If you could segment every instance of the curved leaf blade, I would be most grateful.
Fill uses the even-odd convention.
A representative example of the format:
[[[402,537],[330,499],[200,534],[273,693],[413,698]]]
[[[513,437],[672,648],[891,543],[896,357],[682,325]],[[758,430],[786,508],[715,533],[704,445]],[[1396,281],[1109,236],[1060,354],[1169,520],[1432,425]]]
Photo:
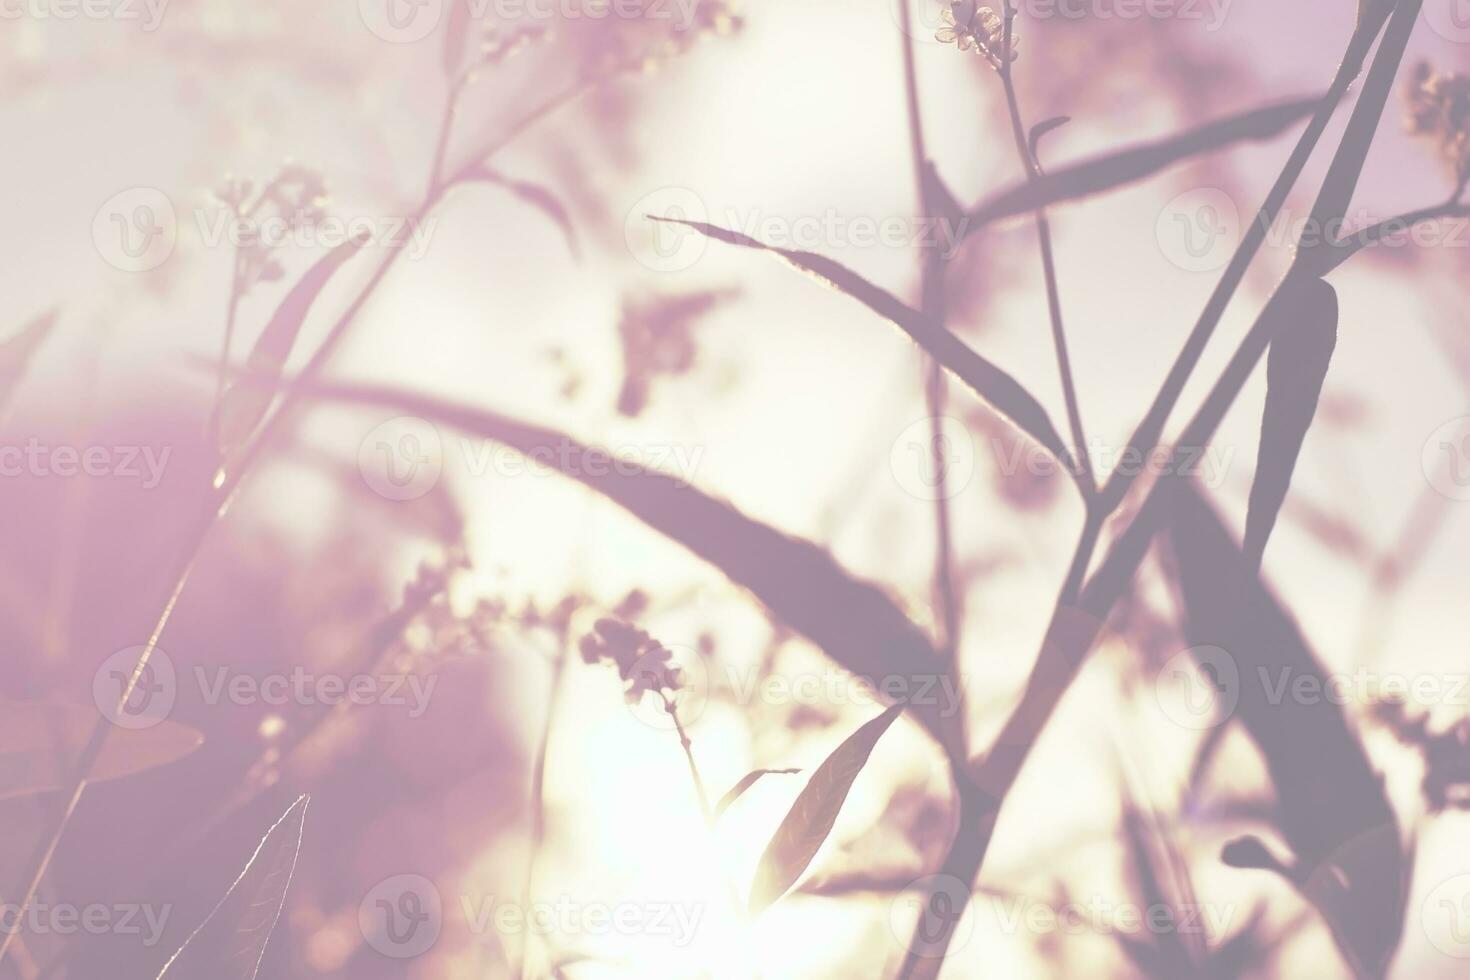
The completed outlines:
[[[0,702],[0,800],[64,789],[74,777],[73,769],[99,722],[96,708],[84,705],[32,702]],[[203,735],[189,726],[167,720],[146,729],[113,728],[89,776],[91,782],[123,778],[175,762],[191,754],[204,743]]]
[[[1273,685],[1307,679],[1329,690],[1326,672],[1289,614],[1260,580],[1214,510],[1191,485],[1181,484],[1174,498],[1169,534],[1186,614],[1186,633],[1192,645],[1221,647],[1232,657],[1238,677],[1234,714],[1258,746],[1277,794],[1279,829],[1297,859],[1291,876],[1327,921],[1343,953],[1361,976],[1379,976],[1401,939],[1408,863],[1382,782],[1340,708],[1331,698],[1300,699],[1272,697]]]
[[[579,239],[569,210],[553,191],[541,185],[508,177],[487,167],[477,165],[464,179],[468,181],[479,181],[502,187],[519,199],[539,211],[556,225],[567,242],[568,249],[574,259],[581,258]]]
[[[738,782],[735,786],[723,796],[713,811],[713,818],[717,820],[723,813],[760,779],[767,775],[778,774],[798,774],[802,770],[793,768],[784,769],[758,769],[749,773]]]
[[[1312,278],[1285,283],[1266,314],[1279,319],[1268,353],[1267,392],[1261,428],[1256,471],[1251,489],[1244,538],[1244,552],[1254,567],[1260,566],[1266,545],[1285,501],[1300,452],[1313,421],[1337,340],[1339,308],[1336,290],[1322,279]]]
[[[4,411],[39,348],[52,332],[58,319],[58,311],[51,310],[29,321],[19,332],[0,343],[0,412]]]
[[[156,980],[255,980],[270,937],[279,918],[294,871],[300,847],[309,797],[303,795],[291,806],[266,835],[237,880],[211,914],[166,964]]]
[[[874,747],[903,709],[903,704],[894,704],[878,717],[866,723],[840,745],[818,768],[771,839],[759,864],[749,900],[749,914],[754,917],[779,900],[798,880],[829,835],[857,776],[866,764]]]
[[[741,233],[702,222],[648,215],[654,221],[683,225],[724,243],[774,254],[794,267],[858,301],[908,334],[922,349],[968,385],[988,405],[1035,440],[1059,460],[1067,460],[1070,453],[1044,407],[1014,377],[972,349],[951,331],[840,263],[819,254],[772,247]]]
[[[1178,163],[1241,142],[1271,139],[1316,110],[1323,99],[1319,95],[1240,113],[1164,139],[1147,142],[1057,169],[999,192],[972,210],[963,232],[967,237],[990,223],[1040,210],[1065,201],[1071,201],[1103,193],[1142,180]]]
[[[228,456],[240,448],[258,427],[275,396],[280,379],[307,316],[315,301],[337,270],[363,247],[367,240],[365,234],[339,245],[313,265],[280,304],[249,354],[245,367],[247,381],[234,385],[226,391],[219,407],[218,436],[220,453]]]

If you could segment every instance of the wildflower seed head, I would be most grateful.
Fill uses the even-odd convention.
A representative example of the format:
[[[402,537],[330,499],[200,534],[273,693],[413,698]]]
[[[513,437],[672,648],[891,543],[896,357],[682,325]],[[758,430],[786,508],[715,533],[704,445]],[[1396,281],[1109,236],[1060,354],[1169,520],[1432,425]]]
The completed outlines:
[[[671,652],[642,630],[616,619],[602,618],[595,622],[592,632],[580,640],[580,652],[585,663],[592,664],[605,661],[614,664],[627,685],[625,694],[630,704],[636,704],[646,693],[655,693],[665,697],[680,689],[681,680],[679,668],[673,664]]]
[[[1428,63],[1421,63],[1414,69],[1406,94],[1406,123],[1410,133],[1435,142],[1442,160],[1449,169],[1459,188],[1470,182],[1470,75],[1435,72]]]
[[[974,50],[998,70],[1017,59],[1019,39],[1013,32],[1008,40],[1006,18],[989,7],[979,7],[975,0],[951,0],[948,8],[940,13],[945,25],[936,32],[935,38],[942,43],[954,43],[961,51]]]

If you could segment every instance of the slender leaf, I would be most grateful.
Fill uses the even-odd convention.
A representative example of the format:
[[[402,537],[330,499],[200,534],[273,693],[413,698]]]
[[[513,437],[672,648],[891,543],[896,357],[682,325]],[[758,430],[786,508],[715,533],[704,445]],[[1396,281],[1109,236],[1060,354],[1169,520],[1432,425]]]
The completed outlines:
[[[248,356],[245,368],[250,375],[249,383],[236,384],[226,391],[219,410],[219,447],[222,455],[230,455],[244,444],[259,425],[275,396],[279,380],[312,305],[338,268],[359,251],[367,239],[358,237],[337,247],[314,264],[280,304]]]
[[[866,723],[838,747],[818,768],[771,839],[758,866],[749,901],[749,914],[754,917],[780,899],[802,875],[829,834],[857,776],[868,761],[874,747],[902,710],[903,705],[893,705],[878,717]]]
[[[16,334],[0,343],[0,412],[4,411],[30,364],[35,354],[53,330],[58,319],[57,311],[51,310],[33,319]]]
[[[83,705],[30,702],[0,702],[0,799],[53,791],[66,787],[81,751],[90,739],[99,719],[95,708]],[[117,728],[108,733],[107,741],[90,775],[89,781],[104,781],[136,774],[177,761],[195,751],[205,740],[199,732],[183,724],[165,721],[148,728],[136,730]]]
[[[1043,121],[1032,127],[1028,139],[1028,150],[1033,161],[1039,161],[1039,146],[1041,139],[1050,133],[1071,121],[1071,116],[1058,116]]]
[[[267,834],[246,867],[222,901],[159,973],[157,980],[255,980],[270,937],[278,921],[294,871],[300,847],[309,797],[302,796],[293,804]]]
[[[1203,125],[1179,135],[1134,146],[1062,168],[997,193],[974,209],[964,230],[967,236],[993,222],[1115,189],[1139,181],[1177,163],[1245,141],[1260,141],[1274,137],[1310,114],[1322,103],[1321,95],[1253,110]]]
[[[1293,877],[1330,925],[1341,950],[1360,975],[1378,977],[1400,940],[1405,902],[1406,857],[1381,782],[1338,705],[1330,698],[1273,698],[1272,693],[1283,677],[1290,685],[1309,683],[1330,691],[1325,672],[1292,619],[1262,583],[1214,511],[1191,485],[1179,484],[1174,497],[1169,533],[1187,618],[1187,634],[1192,644],[1221,647],[1232,656],[1238,673],[1235,714],[1260,749],[1277,795],[1279,829],[1297,859]]]
[[[785,769],[760,769],[750,772],[737,783],[719,802],[715,808],[713,816],[717,819],[750,788],[765,775],[776,774],[798,774],[802,770],[793,768]]]
[[[753,594],[778,619],[804,635],[855,676],[871,679],[910,679],[927,683],[946,674],[946,660],[885,590],[851,575],[825,550],[805,540],[786,535],[677,478],[620,461],[614,466],[609,452],[581,445],[563,431],[529,424],[498,413],[391,388],[319,383],[301,390],[311,396],[387,408],[476,434],[546,463],[617,504],[655,530],[689,549]],[[909,704],[910,713],[953,755],[964,751],[958,712],[944,711],[941,698]]]
[[[451,79],[455,78],[463,62],[466,45],[466,40],[471,19],[470,0],[448,0],[449,14],[445,36],[442,63],[445,75]]]
[[[1285,499],[1299,454],[1315,414],[1337,339],[1339,309],[1336,290],[1320,278],[1291,279],[1272,301],[1268,315],[1281,318],[1268,352],[1267,379],[1268,387],[1262,423],[1256,471],[1251,491],[1244,538],[1244,550],[1253,567],[1259,567],[1269,538]]]
[[[515,196],[538,210],[556,225],[565,238],[570,252],[574,258],[580,259],[580,248],[577,233],[568,210],[554,192],[540,185],[507,177],[481,164],[469,172],[464,179],[472,181],[480,181],[503,187]]]
[[[684,225],[727,244],[769,252],[834,289],[855,299],[908,334],[924,350],[973,389],[978,396],[1059,459],[1068,460],[1069,452],[1043,406],[1012,376],[973,350],[949,330],[838,262],[818,254],[769,246],[744,234],[701,222],[651,216],[651,220]]]

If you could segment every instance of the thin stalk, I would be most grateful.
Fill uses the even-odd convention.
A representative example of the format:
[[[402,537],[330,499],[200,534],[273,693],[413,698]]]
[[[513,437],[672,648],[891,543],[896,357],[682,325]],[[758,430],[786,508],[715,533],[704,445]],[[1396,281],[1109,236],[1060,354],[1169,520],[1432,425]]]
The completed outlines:
[[[529,803],[531,810],[529,852],[521,891],[523,908],[530,908],[534,896],[536,878],[546,833],[545,799],[544,794],[549,746],[568,657],[568,645],[564,637],[559,654],[554,663],[546,711],[532,773]],[[527,976],[531,939],[531,932],[527,931],[522,943],[521,956],[516,975],[519,980]]]
[[[932,356],[924,356],[926,406],[930,423],[931,463],[935,477],[935,551],[933,590],[940,621],[939,646],[952,664],[956,656],[961,613],[953,573],[953,541],[949,486],[943,428],[947,383],[943,367]],[[905,97],[911,158],[922,223],[941,221],[933,199],[919,97],[912,31],[912,13],[907,0],[901,6],[901,41],[905,86]],[[944,283],[947,261],[938,244],[948,236],[939,236],[921,251],[921,313],[942,330],[947,316]]]
[[[1091,508],[1096,490],[1096,480],[1086,438],[1065,331],[1051,230],[1045,210],[1037,210],[1035,219],[1055,352],[1076,459],[1086,504]],[[1040,164],[1032,152],[1023,121],[1013,77],[1012,63],[1007,56],[1014,42],[1013,28],[1016,12],[1010,1],[1005,1],[1003,50],[997,69],[1005,95],[1016,148],[1027,182],[1034,182],[1040,175]]]

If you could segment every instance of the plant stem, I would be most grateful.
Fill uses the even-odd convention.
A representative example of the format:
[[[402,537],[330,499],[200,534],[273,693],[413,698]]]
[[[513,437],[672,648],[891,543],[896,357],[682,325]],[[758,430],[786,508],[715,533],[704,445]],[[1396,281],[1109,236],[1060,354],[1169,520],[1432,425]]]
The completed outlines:
[[[944,369],[934,357],[924,355],[926,405],[930,423],[931,465],[937,482],[935,489],[935,551],[933,591],[940,620],[939,646],[952,665],[956,657],[961,613],[953,576],[953,538],[949,499],[950,495],[943,425],[947,386]],[[921,220],[925,224],[942,220],[934,203],[919,99],[909,0],[903,0],[901,7],[901,41],[910,150]],[[944,282],[947,262],[938,242],[948,236],[935,236],[935,241],[921,250],[921,313],[943,330],[947,315]]]
[[[1035,219],[1055,352],[1080,479],[1079,486],[1083,491],[1086,504],[1091,508],[1096,490],[1096,483],[1081,414],[1065,331],[1050,225],[1045,210],[1037,210]],[[1040,174],[1039,162],[1033,155],[1023,122],[1013,76],[1012,63],[1007,56],[1014,42],[1013,28],[1016,12],[1010,0],[1005,1],[1003,50],[997,70],[1002,82],[1015,144],[1027,181],[1032,183]]]

